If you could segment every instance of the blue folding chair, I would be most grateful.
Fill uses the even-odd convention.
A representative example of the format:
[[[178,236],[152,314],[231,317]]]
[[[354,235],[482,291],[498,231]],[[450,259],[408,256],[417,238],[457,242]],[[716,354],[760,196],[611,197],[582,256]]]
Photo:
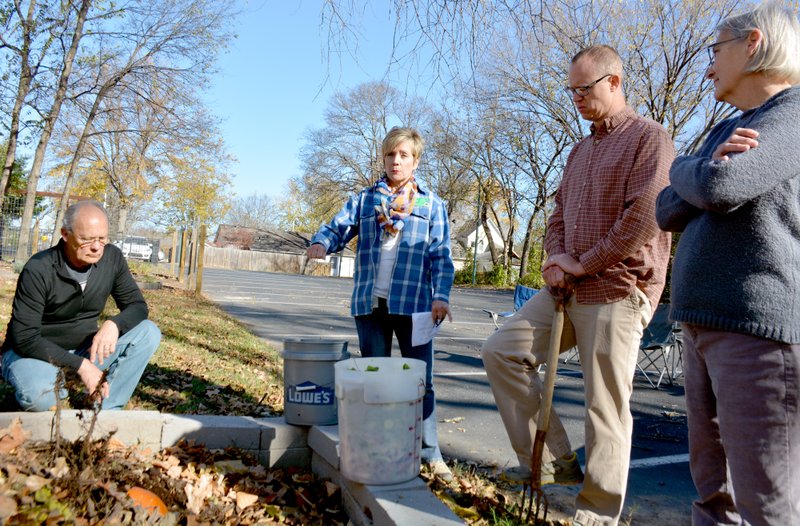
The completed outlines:
[[[510,317],[518,310],[532,297],[538,292],[538,289],[534,289],[523,285],[517,284],[515,288],[514,297],[514,311],[498,312],[486,309],[481,309],[491,317],[496,329],[499,329],[500,326],[498,322],[499,318],[506,318]]]
[[[682,335],[678,324],[669,320],[669,304],[659,304],[649,324],[643,332],[637,364],[637,369],[654,389],[658,389],[664,379],[670,386],[682,373]]]

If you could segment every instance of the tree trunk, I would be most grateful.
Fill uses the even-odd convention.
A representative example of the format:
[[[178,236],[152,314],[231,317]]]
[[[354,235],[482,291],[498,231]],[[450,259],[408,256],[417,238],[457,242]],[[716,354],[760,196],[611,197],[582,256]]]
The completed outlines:
[[[121,241],[124,240],[125,235],[127,231],[128,206],[120,204],[118,208],[117,219],[117,223],[114,232],[116,236],[116,239]]]
[[[529,218],[522,247],[519,275],[521,281],[529,272],[529,261],[533,235],[533,227],[535,223],[535,219],[537,214],[535,210],[534,210]]]
[[[104,84],[99,91],[88,114],[80,137],[75,149],[65,180],[62,196],[57,214],[54,230],[54,237],[56,231],[62,223],[67,208],[69,204],[69,199],[78,165],[82,155],[84,146],[92,129],[94,121],[97,115],[100,105],[110,90],[120,82],[123,76],[118,75]]]
[[[50,112],[45,120],[44,128],[35,152],[34,159],[28,181],[26,198],[21,222],[19,240],[16,256],[16,262],[26,262],[30,249],[30,237],[29,232],[32,220],[38,183],[45,154],[66,93],[68,81],[71,74],[75,56],[83,33],[83,28],[92,0],[82,0],[78,13],[74,32],[71,44],[64,58],[64,62]]]
[[[496,265],[499,259],[496,246],[493,237],[488,221],[488,206],[486,200],[481,204],[480,221],[487,239],[488,248],[489,248],[493,265]]]
[[[2,209],[5,193],[13,168],[16,158],[16,153],[19,131],[20,114],[31,85],[33,76],[29,63],[30,57],[31,33],[31,21],[35,16],[35,1],[30,1],[27,20],[22,21],[23,29],[23,44],[20,50],[19,58],[20,62],[20,76],[16,98],[12,110],[7,149],[0,179],[0,209]]]

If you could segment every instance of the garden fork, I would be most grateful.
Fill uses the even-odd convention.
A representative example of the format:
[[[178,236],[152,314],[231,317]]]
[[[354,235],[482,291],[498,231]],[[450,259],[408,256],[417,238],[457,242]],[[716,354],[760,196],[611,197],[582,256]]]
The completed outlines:
[[[541,478],[541,467],[546,435],[549,428],[555,381],[564,323],[564,316],[565,306],[574,289],[575,278],[567,273],[566,278],[568,288],[562,289],[548,288],[555,303],[547,358],[543,393],[537,420],[537,427],[532,452],[530,490],[529,501],[524,494],[520,513],[525,514],[525,521],[529,522],[533,513],[534,524],[539,524],[539,511],[543,509],[541,524],[545,524],[548,508],[547,498],[542,489]]]

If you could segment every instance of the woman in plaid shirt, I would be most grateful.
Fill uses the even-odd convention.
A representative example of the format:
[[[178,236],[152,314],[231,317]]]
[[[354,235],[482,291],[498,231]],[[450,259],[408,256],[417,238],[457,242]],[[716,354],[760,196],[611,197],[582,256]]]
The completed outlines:
[[[357,329],[361,354],[365,357],[387,357],[391,355],[392,335],[396,335],[402,356],[423,360],[426,364],[426,389],[423,401],[422,457],[434,474],[450,481],[452,477],[439,448],[436,426],[434,392],[432,383],[433,353],[432,341],[414,347],[411,342],[412,314],[430,311],[434,322],[450,319],[449,296],[454,274],[454,268],[451,256],[448,216],[442,199],[416,182],[414,173],[419,164],[424,145],[423,139],[415,129],[396,127],[390,130],[382,144],[385,173],[375,184],[350,197],[342,209],[329,224],[322,226],[313,238],[306,255],[314,260],[342,250],[350,240],[357,236],[357,257],[351,306]]]

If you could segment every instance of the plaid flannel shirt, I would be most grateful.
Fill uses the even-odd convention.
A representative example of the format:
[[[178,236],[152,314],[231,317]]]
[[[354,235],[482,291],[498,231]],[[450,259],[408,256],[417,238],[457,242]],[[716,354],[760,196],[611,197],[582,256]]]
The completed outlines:
[[[636,287],[643,291],[655,309],[663,290],[670,251],[671,235],[659,229],[655,219],[655,201],[659,192],[668,185],[668,173],[675,154],[673,142],[662,126],[635,113],[629,106],[622,111],[606,119],[600,127],[592,125],[592,134],[579,142],[570,153],[545,237],[545,248],[549,255],[567,253],[580,262],[588,274],[578,284],[576,293],[578,304],[600,304],[620,301],[632,293]]]
[[[454,276],[454,267],[451,256],[449,222],[444,204],[438,196],[420,186],[413,211],[404,221],[404,227],[401,231],[395,266],[393,270],[387,307],[390,314],[410,315],[414,313],[430,311],[432,301],[437,300],[448,302]],[[312,239],[312,243],[319,243],[326,247],[328,254],[341,251],[351,239],[358,235],[354,287],[351,304],[352,316],[368,315],[373,311],[373,290],[380,257],[381,233],[375,217],[373,186],[349,198],[345,205],[329,224],[322,226]]]

